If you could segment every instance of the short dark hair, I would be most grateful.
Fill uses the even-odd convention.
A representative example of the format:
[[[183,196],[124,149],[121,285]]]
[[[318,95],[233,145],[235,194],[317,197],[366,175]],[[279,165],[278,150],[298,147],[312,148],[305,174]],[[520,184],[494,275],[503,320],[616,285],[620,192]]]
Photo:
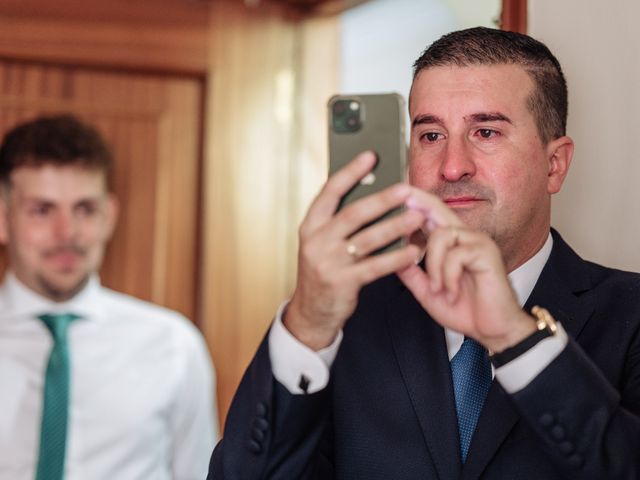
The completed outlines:
[[[75,116],[68,114],[51,116],[43,116],[23,123],[15,127],[6,134],[0,148],[0,184],[9,186],[11,173],[18,167],[51,165],[60,166],[75,165],[103,172],[107,181],[109,176],[113,159],[112,154],[108,146],[96,129],[82,122]]]
[[[431,67],[455,65],[460,66],[512,64],[522,66],[531,77],[534,83],[534,90],[527,101],[528,107],[534,116],[541,139],[545,143],[551,140],[565,135],[568,109],[568,98],[566,81],[558,60],[544,44],[524,34],[482,27],[476,27],[447,34],[430,45],[414,63],[414,80],[421,70]]]

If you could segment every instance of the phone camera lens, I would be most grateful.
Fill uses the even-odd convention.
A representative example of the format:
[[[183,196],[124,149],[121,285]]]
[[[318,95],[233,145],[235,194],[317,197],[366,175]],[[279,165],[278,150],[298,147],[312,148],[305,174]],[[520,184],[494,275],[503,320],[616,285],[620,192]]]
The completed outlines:
[[[341,100],[342,101],[338,101],[333,104],[333,114],[336,116],[342,116],[347,110],[347,105],[345,101]]]

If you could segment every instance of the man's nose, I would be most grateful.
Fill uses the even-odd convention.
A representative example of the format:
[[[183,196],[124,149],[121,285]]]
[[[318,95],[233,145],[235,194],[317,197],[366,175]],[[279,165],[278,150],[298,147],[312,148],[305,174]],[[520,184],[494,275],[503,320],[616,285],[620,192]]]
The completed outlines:
[[[452,139],[450,138],[446,146],[440,166],[440,174],[443,179],[448,182],[458,182],[466,176],[470,177],[474,176],[476,172],[476,165],[473,159],[471,150],[472,146],[464,139]]]
[[[56,217],[54,226],[55,234],[58,240],[68,240],[74,238],[77,233],[78,229],[78,222],[72,213],[60,212]]]

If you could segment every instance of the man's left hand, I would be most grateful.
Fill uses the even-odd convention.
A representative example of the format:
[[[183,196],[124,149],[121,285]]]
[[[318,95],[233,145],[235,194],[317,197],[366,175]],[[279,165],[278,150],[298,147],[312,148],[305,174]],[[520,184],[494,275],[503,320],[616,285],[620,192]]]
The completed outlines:
[[[427,240],[425,270],[414,265],[396,273],[426,311],[441,325],[475,339],[491,351],[498,352],[516,344],[536,330],[534,320],[520,308],[510,283],[499,247],[486,233],[470,229],[459,219],[457,215],[435,196],[416,190],[406,205],[424,213],[427,218],[424,229]]]

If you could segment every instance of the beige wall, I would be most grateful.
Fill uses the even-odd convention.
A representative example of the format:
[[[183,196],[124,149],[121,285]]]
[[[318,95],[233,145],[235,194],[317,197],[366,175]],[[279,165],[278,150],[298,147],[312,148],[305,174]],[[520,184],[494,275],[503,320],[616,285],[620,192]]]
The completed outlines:
[[[576,141],[576,151],[568,180],[553,204],[553,224],[582,256],[598,262],[625,269],[640,270],[640,155],[637,147],[640,136],[640,96],[640,44],[637,39],[640,4],[635,0],[619,0],[615,2],[602,2],[578,0],[529,0],[529,33],[547,44],[557,56],[563,66],[569,85],[569,133]]]

